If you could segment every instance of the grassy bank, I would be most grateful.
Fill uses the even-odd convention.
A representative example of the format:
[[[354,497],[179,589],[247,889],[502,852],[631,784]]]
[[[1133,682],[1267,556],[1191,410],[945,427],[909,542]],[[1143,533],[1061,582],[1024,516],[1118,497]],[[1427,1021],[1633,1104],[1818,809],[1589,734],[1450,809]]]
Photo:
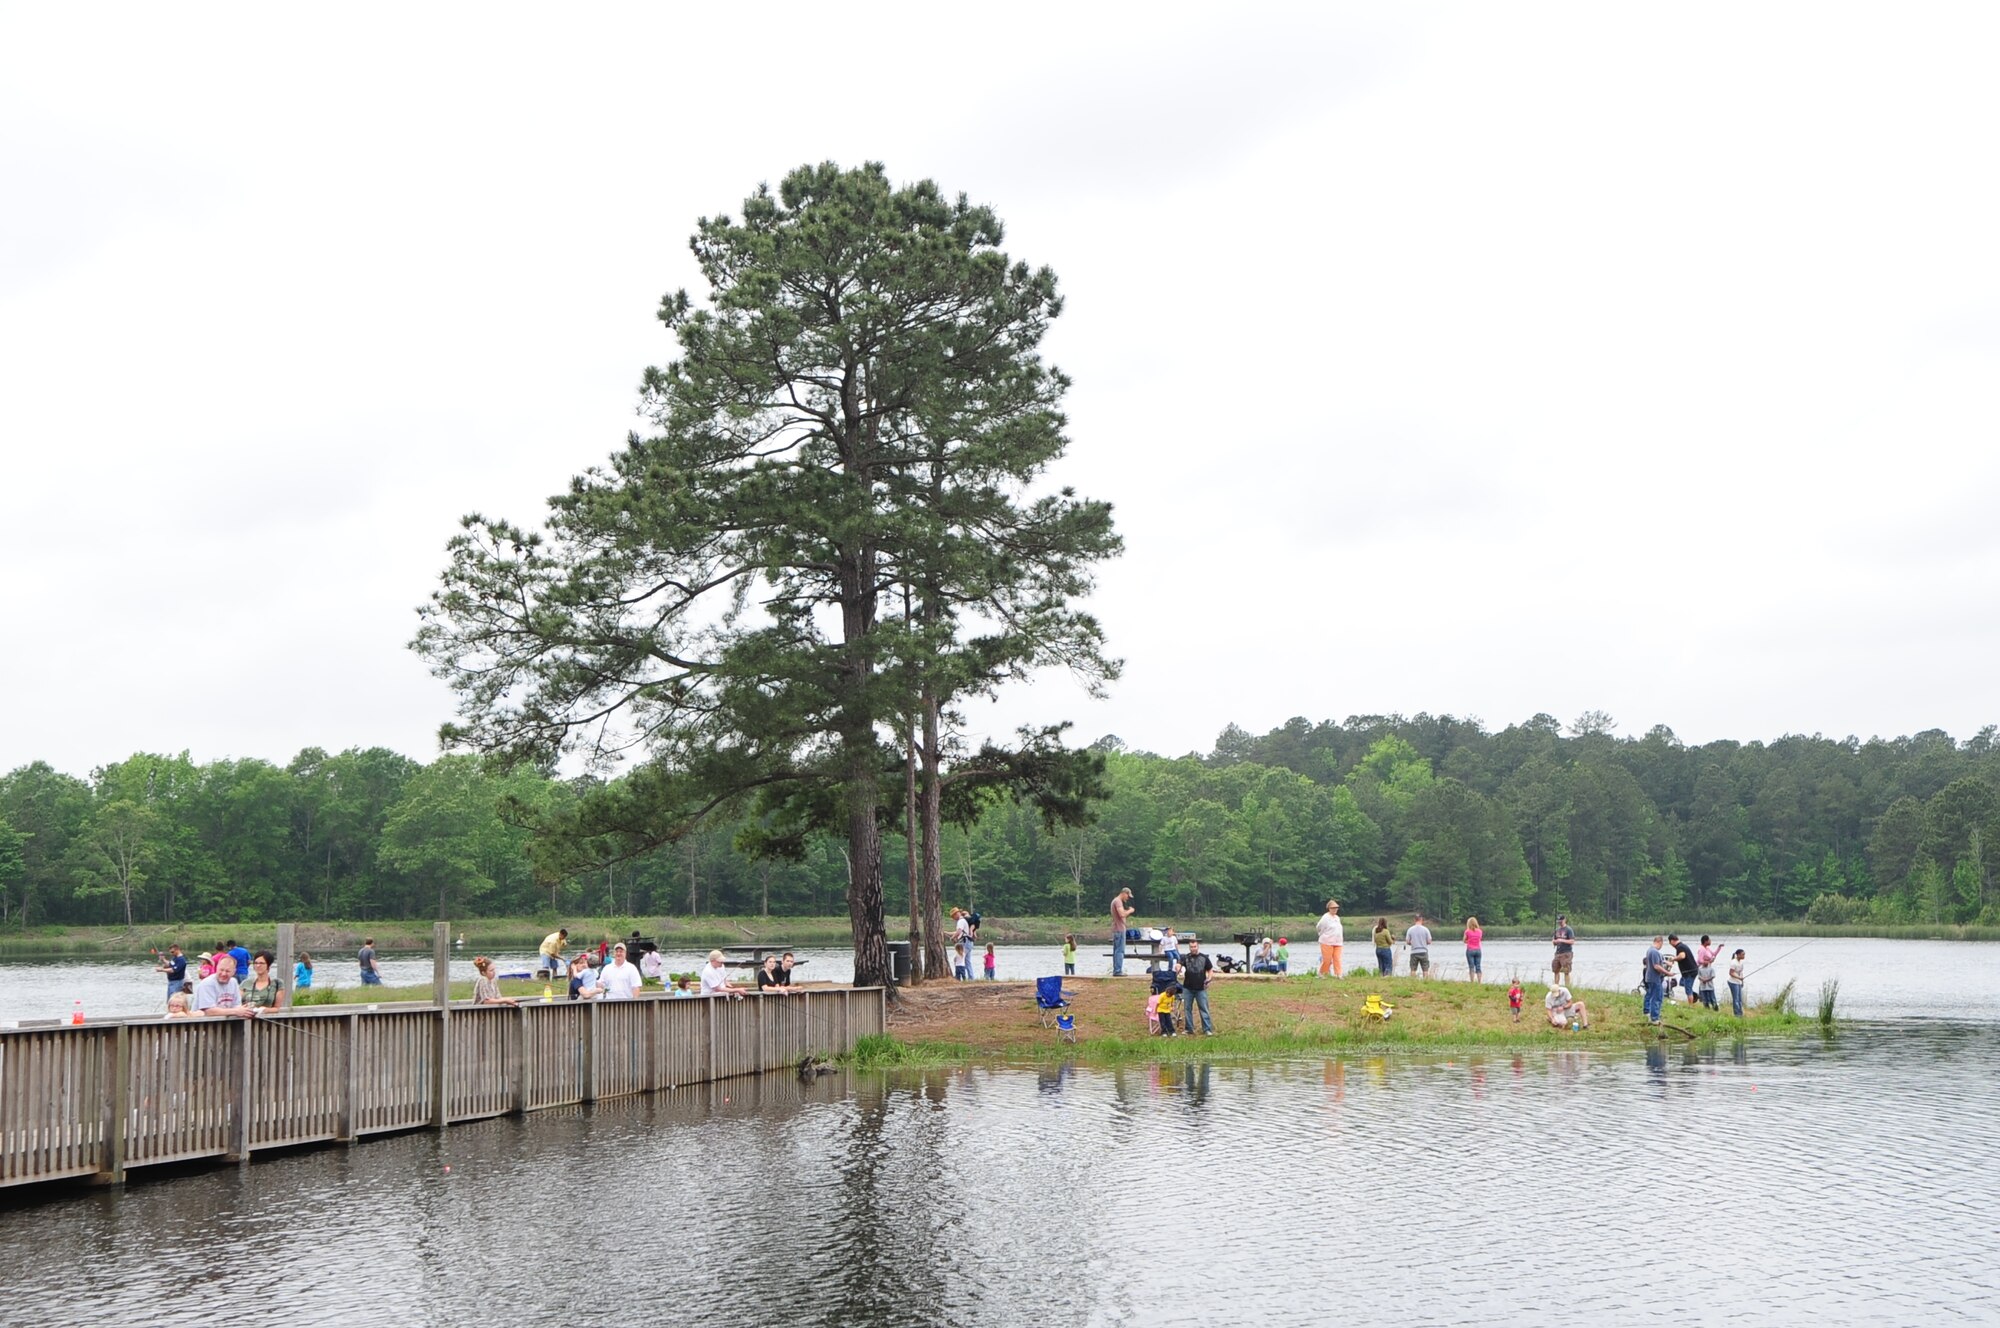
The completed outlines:
[[[844,948],[852,942],[846,916],[818,917],[620,917],[467,919],[453,923],[453,936],[464,935],[466,951],[531,951],[554,926],[569,927],[573,947],[640,933],[681,951],[756,939],[804,948]],[[224,921],[180,924],[170,927],[55,927],[0,931],[0,958],[142,955],[176,942],[191,954],[212,948],[219,939],[234,938],[253,950],[275,946],[275,924]],[[1582,938],[1648,936],[1669,931],[1786,937],[1922,939],[2000,941],[2000,928],[1975,926],[1813,926],[1801,922],[1719,923],[1683,920],[1668,924],[1642,921],[1575,923]],[[433,925],[430,921],[339,922],[297,923],[298,946],[317,955],[351,956],[366,935],[376,937],[378,951],[388,954],[430,951]],[[988,917],[983,920],[982,938],[1004,945],[1058,945],[1066,933],[1075,933],[1084,947],[1098,945],[1109,925],[1102,919]],[[1313,948],[1313,919],[1212,918],[1193,921],[1140,917],[1146,925],[1167,924],[1228,946],[1231,933],[1246,931],[1289,938],[1295,947]],[[1547,937],[1549,925],[1487,926],[1488,938]],[[1349,954],[1367,947],[1366,931],[1374,917],[1348,916]],[[1460,933],[1454,925],[1433,927],[1439,945],[1457,945]],[[907,923],[890,918],[890,939],[903,937]],[[1394,918],[1399,934],[1407,918]]]
[[[1590,1011],[1591,1030],[1567,1034],[1550,1028],[1541,1008],[1546,985],[1525,983],[1523,1015],[1515,1022],[1507,1003],[1506,985],[1369,977],[1338,980],[1223,977],[1211,986],[1216,1036],[1149,1037],[1143,1016],[1147,985],[1135,979],[1079,978],[1066,981],[1078,1030],[1075,1044],[1065,1043],[1038,1017],[1031,984],[991,983],[932,984],[909,993],[891,1013],[889,1038],[871,1041],[855,1056],[856,1064],[928,1064],[990,1059],[1073,1059],[1107,1063],[1200,1057],[1269,1057],[1357,1048],[1398,1047],[1570,1047],[1720,1040],[1761,1032],[1805,1030],[1818,1024],[1775,999],[1749,1009],[1744,1019],[1687,1005],[1668,1006],[1663,1029],[1648,1024],[1636,993],[1577,989]],[[1387,1021],[1363,1012],[1367,996],[1377,994],[1395,1010]]]

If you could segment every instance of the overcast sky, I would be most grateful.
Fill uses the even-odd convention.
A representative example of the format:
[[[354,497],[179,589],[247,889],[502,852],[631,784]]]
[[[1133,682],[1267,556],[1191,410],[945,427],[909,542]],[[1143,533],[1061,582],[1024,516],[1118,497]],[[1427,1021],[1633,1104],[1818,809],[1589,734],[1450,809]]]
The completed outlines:
[[[0,11],[0,771],[40,758],[77,775],[140,750],[286,760],[303,746],[385,745],[428,760],[452,698],[405,646],[463,512],[539,520],[543,498],[622,443],[642,368],[673,353],[654,312],[665,291],[699,287],[685,243],[695,223],[803,162],[876,160],[997,208],[1014,256],[1058,271],[1069,303],[1046,349],[1075,380],[1067,482],[1114,503],[1128,547],[1094,600],[1127,674],[1100,703],[1057,678],[971,713],[974,735],[1058,718],[1165,754],[1208,749],[1221,727],[1423,709],[1505,723],[1600,708],[1631,734],[1665,722],[1687,740],[1949,731],[1962,738],[2000,717],[2000,167],[2000,6],[1794,5],[1099,6],[966,6],[712,7],[21,5]]]

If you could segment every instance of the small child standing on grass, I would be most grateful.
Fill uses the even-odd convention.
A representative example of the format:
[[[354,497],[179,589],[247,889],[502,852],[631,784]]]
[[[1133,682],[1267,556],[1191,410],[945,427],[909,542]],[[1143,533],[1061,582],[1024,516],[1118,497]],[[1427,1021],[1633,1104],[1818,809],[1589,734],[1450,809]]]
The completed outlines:
[[[1062,956],[1065,976],[1073,976],[1076,970],[1077,952],[1074,934],[1065,934]]]
[[[996,976],[996,957],[994,945],[990,943],[986,946],[984,957],[984,975],[987,980],[994,980]]]
[[[1513,1020],[1517,1023],[1520,1019],[1523,1003],[1523,990],[1519,980],[1515,979],[1512,983],[1507,994]]]

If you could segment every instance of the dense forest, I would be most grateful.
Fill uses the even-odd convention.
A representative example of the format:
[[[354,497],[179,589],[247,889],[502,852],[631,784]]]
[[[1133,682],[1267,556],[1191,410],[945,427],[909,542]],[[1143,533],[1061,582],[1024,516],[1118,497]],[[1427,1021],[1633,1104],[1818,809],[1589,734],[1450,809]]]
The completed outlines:
[[[988,913],[1094,916],[1117,886],[1132,885],[1148,915],[1310,915],[1332,894],[1352,913],[1411,910],[1504,923],[1566,910],[1583,919],[1804,919],[1832,924],[2000,921],[1987,847],[2000,835],[2000,747],[1992,727],[1961,743],[1939,730],[1891,740],[1809,737],[1686,746],[1664,727],[1636,739],[1613,737],[1607,717],[1588,714],[1566,728],[1546,715],[1490,733],[1475,721],[1420,715],[1291,722],[1259,737],[1230,726],[1207,755],[1163,758],[1101,738],[1109,794],[1089,826],[1049,831],[1034,810],[1000,799],[944,833],[946,895]],[[0,923],[10,926],[217,919],[445,917],[601,912],[631,916],[843,912],[848,871],[838,836],[813,840],[801,860],[754,860],[735,849],[747,823],[717,819],[670,848],[551,883],[533,878],[516,807],[549,807],[590,787],[521,769],[502,775],[463,755],[423,764],[386,750],[306,750],[286,764],[139,754],[80,779],[35,762],[0,777]],[[908,904],[901,844],[885,853],[886,901],[892,922]]]

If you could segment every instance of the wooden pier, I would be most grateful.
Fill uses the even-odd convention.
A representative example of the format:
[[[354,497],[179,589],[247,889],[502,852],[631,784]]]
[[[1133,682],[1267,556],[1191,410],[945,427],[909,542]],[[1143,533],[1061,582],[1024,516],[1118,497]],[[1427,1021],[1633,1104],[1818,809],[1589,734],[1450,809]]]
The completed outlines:
[[[258,1018],[133,1019],[0,1031],[0,1188],[81,1177],[118,1184],[132,1168],[210,1158],[241,1162],[258,1150],[355,1141],[372,1134],[444,1126],[793,1067],[805,1057],[839,1055],[886,1025],[883,990],[828,988],[738,999],[649,997],[623,1002],[559,1002],[512,1007],[464,1005],[313,1006]]]

